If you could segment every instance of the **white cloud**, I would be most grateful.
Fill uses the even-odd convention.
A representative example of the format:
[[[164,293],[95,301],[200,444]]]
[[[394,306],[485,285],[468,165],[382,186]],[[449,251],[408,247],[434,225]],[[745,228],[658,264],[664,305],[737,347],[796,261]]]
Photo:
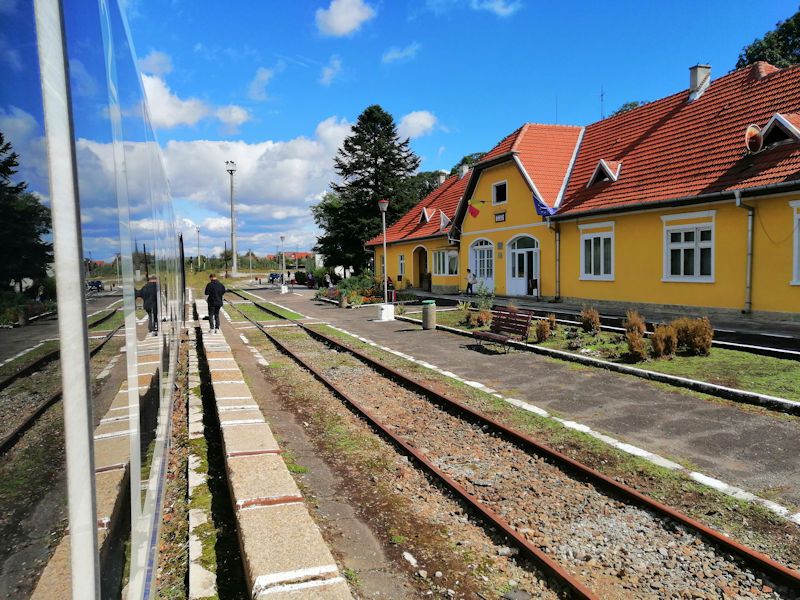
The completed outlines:
[[[327,86],[331,84],[341,71],[342,65],[340,58],[334,54],[330,59],[329,63],[322,70],[321,76],[319,81],[322,85]]]
[[[404,48],[393,47],[384,53],[381,60],[382,63],[386,64],[394,62],[403,62],[411,60],[415,58],[422,46],[419,42],[414,42]]]
[[[414,111],[403,116],[398,125],[398,133],[401,138],[415,138],[424,136],[430,134],[437,124],[437,119],[435,115],[428,111]]]
[[[275,74],[275,70],[262,67],[257,69],[257,70],[253,80],[250,83],[248,89],[248,96],[251,100],[258,101],[264,101],[268,99],[266,88],[269,82]]]
[[[500,17],[507,17],[515,13],[522,7],[522,3],[517,0],[470,0],[470,7],[474,10],[488,11]]]
[[[231,222],[229,217],[210,217],[203,220],[201,224],[201,229],[215,233],[225,233],[230,232],[231,228],[230,223]],[[239,218],[235,219],[239,224]]]
[[[154,50],[151,50],[147,56],[138,60],[139,69],[144,73],[153,75],[162,76],[171,72],[173,68],[171,57],[166,53]]]
[[[77,59],[72,59],[69,61],[70,73],[71,89],[74,95],[92,98],[98,92],[98,85],[96,81],[88,71],[81,61]]]
[[[0,61],[13,71],[22,71],[23,65],[21,55],[18,49],[12,46],[4,35],[0,34]]]
[[[151,75],[143,74],[142,78],[149,105],[152,122],[154,127],[170,128],[182,125],[193,125],[210,114],[210,109],[205,102],[195,98],[191,98],[184,100],[175,95],[160,77]]]
[[[215,115],[226,127],[226,131],[230,133],[235,133],[240,125],[250,120],[251,116],[249,112],[243,107],[236,105],[228,105],[219,108],[215,111]]]
[[[367,21],[375,17],[376,13],[375,9],[361,0],[332,0],[328,9],[319,8],[316,12],[315,17],[318,30],[325,35],[338,37],[350,35],[356,31]]]

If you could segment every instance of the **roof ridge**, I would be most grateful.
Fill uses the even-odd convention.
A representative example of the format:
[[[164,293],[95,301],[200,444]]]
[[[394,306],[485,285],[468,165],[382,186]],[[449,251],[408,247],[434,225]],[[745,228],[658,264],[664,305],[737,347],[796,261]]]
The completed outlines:
[[[518,151],[519,144],[524,137],[529,128],[530,124],[529,123],[525,123],[519,128],[519,132],[516,137],[511,147],[510,152],[514,153]]]

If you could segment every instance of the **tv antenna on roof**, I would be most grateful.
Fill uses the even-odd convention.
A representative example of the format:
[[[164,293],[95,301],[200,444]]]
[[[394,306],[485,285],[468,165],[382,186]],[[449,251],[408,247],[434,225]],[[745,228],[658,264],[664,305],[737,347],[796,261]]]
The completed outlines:
[[[602,84],[601,83],[600,98],[600,105],[601,119],[605,119],[604,108],[604,92]]]

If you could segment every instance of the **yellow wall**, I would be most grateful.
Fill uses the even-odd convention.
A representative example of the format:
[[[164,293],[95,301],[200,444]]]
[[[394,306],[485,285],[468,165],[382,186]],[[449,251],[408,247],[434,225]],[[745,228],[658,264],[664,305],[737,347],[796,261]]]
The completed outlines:
[[[747,222],[747,211],[738,207],[732,202],[694,205],[678,209],[646,211],[630,214],[620,214],[560,223],[561,239],[561,296],[571,298],[738,309],[744,308],[745,300]],[[757,311],[800,312],[800,286],[791,285],[793,262],[792,210],[788,197],[744,201],[755,206],[753,257],[752,310]],[[705,216],[664,222],[661,216],[703,212],[714,211],[713,256],[713,282],[681,282],[664,280],[664,225],[698,224],[711,221],[712,217]],[[614,223],[614,275],[611,281],[580,280],[581,224],[587,234],[590,223]]]
[[[420,259],[421,249],[425,249],[427,254],[425,262],[425,272],[433,273],[433,252],[439,250],[459,250],[456,246],[449,245],[446,236],[442,236],[441,238],[413,241],[387,245],[388,263],[389,267],[388,272],[398,289],[404,289],[408,287],[420,287],[419,275],[421,270]],[[456,291],[462,278],[460,274],[454,276],[432,275],[432,287],[433,291],[445,292]],[[375,259],[376,275],[381,276],[381,257],[383,253],[383,246],[375,246]],[[405,258],[405,274],[402,281],[398,283],[399,267],[399,258],[402,254]]]
[[[729,201],[688,206],[678,209],[665,209],[624,213],[560,223],[560,297],[592,301],[610,301],[719,308],[741,310],[745,304],[747,211]],[[465,216],[462,227],[458,276],[433,276],[433,291],[465,290],[471,243],[479,239],[490,240],[494,253],[494,293],[507,296],[507,245],[521,234],[530,235],[539,241],[540,295],[548,297],[556,296],[555,234],[535,212],[529,188],[513,162],[482,171],[472,197],[487,201],[479,206],[479,217]],[[794,264],[794,209],[790,203],[800,201],[800,194],[744,200],[755,207],[752,292],[752,310],[800,313],[800,283],[792,284]],[[698,224],[713,221],[713,282],[664,281],[664,252],[665,226]],[[581,225],[585,234],[613,230],[613,280],[583,280],[580,273]],[[405,255],[406,271],[401,289],[419,281],[414,249],[421,246],[427,250],[427,272],[433,271],[433,251],[452,247],[443,236],[439,239],[389,245],[389,275],[397,282],[399,254]],[[507,181],[508,201],[502,205],[492,205],[492,183]],[[661,217],[713,211],[713,216],[703,215],[665,222]],[[505,210],[506,222],[496,223],[494,214]],[[382,250],[380,246],[375,248],[378,274]]]
[[[535,211],[531,191],[515,163],[510,161],[481,172],[472,197],[486,202],[475,205],[480,212],[476,218],[466,214],[462,226],[460,259],[461,289],[465,289],[466,269],[470,267],[470,247],[476,240],[485,239],[492,242],[494,250],[494,293],[502,295],[509,293],[507,285],[508,266],[507,245],[520,235],[530,235],[539,241],[540,281],[540,295],[551,296],[555,295],[555,257],[554,234]],[[507,182],[507,203],[492,205],[492,185],[505,180]],[[495,215],[500,212],[506,212],[505,222],[500,223],[495,222]],[[502,242],[502,249],[498,248],[498,242]]]

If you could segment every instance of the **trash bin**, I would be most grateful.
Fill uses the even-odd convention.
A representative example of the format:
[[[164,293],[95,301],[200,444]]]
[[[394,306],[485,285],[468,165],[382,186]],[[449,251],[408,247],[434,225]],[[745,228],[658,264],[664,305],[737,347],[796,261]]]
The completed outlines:
[[[422,324],[424,330],[436,329],[436,307],[435,300],[425,300],[422,302],[423,308]]]

